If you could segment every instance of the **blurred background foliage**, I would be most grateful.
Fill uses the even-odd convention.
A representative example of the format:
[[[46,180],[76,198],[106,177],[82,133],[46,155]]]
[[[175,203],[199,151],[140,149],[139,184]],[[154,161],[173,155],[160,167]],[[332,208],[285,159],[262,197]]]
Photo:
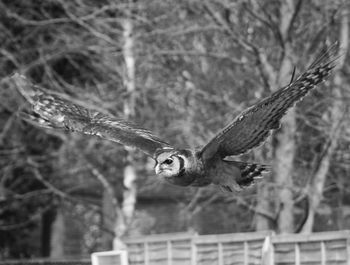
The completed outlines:
[[[307,218],[317,214],[317,222],[311,221],[311,230],[349,229],[350,225],[349,173],[350,169],[350,135],[348,110],[350,65],[345,59],[347,55],[349,3],[340,0],[280,1],[163,0],[129,1],[0,0],[0,257],[7,258],[42,256],[82,255],[93,251],[110,248],[113,238],[143,234],[185,231],[194,231],[202,234],[253,231],[257,229],[272,229],[278,232],[294,232],[303,230]],[[122,146],[93,137],[39,128],[20,120],[17,115],[25,106],[9,77],[15,72],[21,72],[34,82],[84,106],[109,114],[130,119],[149,129],[178,147],[197,147],[203,145],[237,114],[281,85],[288,85],[294,65],[298,73],[304,70],[319,48],[339,40],[344,55],[334,78],[323,84],[300,104],[293,115],[292,142],[294,149],[291,172],[284,174],[289,183],[275,181],[283,178],[278,170],[255,189],[238,194],[228,194],[211,187],[200,189],[175,187],[162,182],[154,176],[152,160],[140,153],[127,150]],[[137,203],[131,219],[124,223],[124,231],[118,235],[115,224],[123,214],[122,205],[125,198],[125,169],[131,152],[131,166],[137,171],[136,188]],[[287,143],[274,136],[265,145],[241,158],[276,165],[282,163],[272,153]],[[128,90],[124,45],[127,39],[132,41],[132,56],[135,61],[134,90]],[[279,191],[287,189],[291,217],[288,230],[281,225],[285,201]],[[125,22],[131,23],[133,29],[126,35]],[[133,111],[126,113],[126,106]]]

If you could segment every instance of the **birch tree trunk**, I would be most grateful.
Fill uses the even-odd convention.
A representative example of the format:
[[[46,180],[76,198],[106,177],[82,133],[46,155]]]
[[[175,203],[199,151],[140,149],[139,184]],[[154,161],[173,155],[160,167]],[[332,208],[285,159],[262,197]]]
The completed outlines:
[[[300,233],[311,233],[313,229],[315,214],[321,202],[324,186],[329,169],[332,156],[337,146],[337,141],[338,141],[342,124],[343,108],[341,99],[342,95],[341,89],[342,91],[343,78],[341,73],[338,70],[335,74],[333,82],[334,86],[333,88],[334,98],[333,104],[330,113],[330,119],[331,125],[328,142],[326,144],[314,174],[308,188],[308,200],[310,205],[306,221]],[[347,53],[349,46],[349,25],[347,9],[343,7],[341,18],[341,26],[339,39],[340,47],[340,54],[344,54],[340,59],[337,68],[338,69],[343,67],[345,59],[345,54]]]
[[[131,11],[129,8],[129,16],[123,21],[124,39],[123,53],[125,64],[125,75],[124,84],[127,90],[129,97],[124,102],[124,116],[127,120],[135,115],[135,87],[136,89],[135,80],[135,59],[133,51],[134,44],[133,31],[133,24],[131,16]],[[132,150],[125,148],[126,154],[125,161],[126,161],[123,173],[123,182],[124,186],[122,208],[123,220],[125,224],[123,232],[120,230],[116,231],[113,245],[114,249],[120,249],[124,246],[121,240],[124,235],[127,234],[127,229],[132,219],[134,212],[136,201],[137,192],[136,185],[137,174],[132,164]],[[120,227],[117,223],[115,227]]]

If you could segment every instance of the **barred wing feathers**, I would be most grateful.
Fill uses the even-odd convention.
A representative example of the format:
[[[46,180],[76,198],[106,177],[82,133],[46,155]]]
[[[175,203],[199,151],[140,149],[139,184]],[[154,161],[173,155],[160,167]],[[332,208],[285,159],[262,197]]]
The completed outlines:
[[[23,76],[16,74],[12,77],[17,87],[21,93],[33,107],[33,111],[41,117],[35,119],[45,127],[61,128],[86,134],[94,135],[128,146],[134,147],[139,149],[152,157],[158,148],[169,147],[169,145],[153,134],[149,131],[124,120],[102,114],[97,111],[91,110],[73,103],[56,95],[50,94],[41,88],[32,84]],[[28,120],[29,115],[26,115],[26,119]]]
[[[281,88],[256,104],[246,110],[238,116],[209,142],[200,152],[202,158],[209,159],[216,155],[223,157],[234,155],[239,155],[257,146],[266,140],[272,130],[279,127],[281,118],[283,117],[289,108],[293,107],[295,103],[302,99],[310,90],[323,81],[328,77],[335,66],[335,62],[338,57],[337,54],[338,49],[336,44],[320,53],[306,71],[288,85]]]

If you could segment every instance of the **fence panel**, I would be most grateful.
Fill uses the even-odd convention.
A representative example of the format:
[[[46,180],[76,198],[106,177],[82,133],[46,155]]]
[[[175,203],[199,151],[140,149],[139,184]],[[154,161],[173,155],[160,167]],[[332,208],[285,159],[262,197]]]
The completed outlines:
[[[0,261],[0,265],[91,265],[91,260],[89,259],[80,259],[71,260],[63,259],[59,260],[51,259],[25,259],[21,260],[10,260]]]
[[[176,233],[172,234],[167,234],[137,237],[124,240],[128,249],[129,261],[130,265],[191,265],[192,255],[192,239],[194,235],[193,233]]]
[[[230,265],[261,265],[261,250],[266,236],[271,235],[270,231],[265,232],[243,233],[199,236],[194,234],[172,234],[158,235],[128,239],[125,241],[127,245],[130,265],[158,265],[162,264],[173,265]]]
[[[261,250],[266,237],[272,233],[269,230],[264,232],[244,233],[227,234],[215,235],[197,236],[192,239],[196,249],[196,257],[193,264],[204,265],[208,264],[229,265],[261,265]]]
[[[276,265],[350,265],[350,246],[349,248],[350,231],[337,231],[333,232],[327,232],[315,233],[308,235],[299,234],[281,235],[276,235],[272,237],[272,242],[274,250],[274,259]]]
[[[158,265],[162,264],[173,265],[256,265],[260,264],[271,265],[350,265],[350,231],[343,231],[315,233],[308,235],[297,234],[277,235],[270,231],[265,232],[245,233],[213,235],[205,235],[201,236],[193,234],[168,234],[146,237],[141,237],[137,239],[131,239],[127,241],[130,265]],[[264,257],[262,257],[262,249],[264,245]]]

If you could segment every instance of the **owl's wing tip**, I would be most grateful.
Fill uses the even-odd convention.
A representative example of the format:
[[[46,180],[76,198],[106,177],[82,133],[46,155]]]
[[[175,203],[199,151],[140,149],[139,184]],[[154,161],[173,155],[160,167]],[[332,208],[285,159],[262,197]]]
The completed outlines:
[[[26,122],[37,127],[43,127],[41,128],[51,129],[56,127],[49,121],[33,113],[29,113],[21,111],[17,114],[18,118],[25,121]]]
[[[34,97],[42,93],[38,87],[33,84],[23,75],[17,72],[11,76],[11,80],[14,82],[15,86],[19,92],[29,103],[33,105],[35,100],[34,101]]]

